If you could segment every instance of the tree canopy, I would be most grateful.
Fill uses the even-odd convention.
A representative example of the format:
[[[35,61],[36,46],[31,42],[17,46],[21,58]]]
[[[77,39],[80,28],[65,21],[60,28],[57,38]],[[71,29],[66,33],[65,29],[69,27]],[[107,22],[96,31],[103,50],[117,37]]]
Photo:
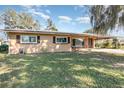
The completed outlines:
[[[40,25],[38,21],[34,19],[33,18],[32,16],[24,12],[18,13],[14,10],[10,9],[8,10],[6,10],[0,17],[1,23],[3,23],[5,27],[5,29],[26,29],[39,30],[40,29]]]
[[[47,21],[47,25],[46,30],[54,31],[58,31],[58,30],[55,25],[52,21],[53,20],[49,19]]]
[[[101,34],[106,34],[111,31],[112,31],[116,28],[123,28],[124,26],[124,6],[120,5],[107,5],[109,6],[101,5],[95,5],[93,6],[92,6],[88,9],[90,9],[90,17],[91,23],[93,27],[93,31],[96,33]]]

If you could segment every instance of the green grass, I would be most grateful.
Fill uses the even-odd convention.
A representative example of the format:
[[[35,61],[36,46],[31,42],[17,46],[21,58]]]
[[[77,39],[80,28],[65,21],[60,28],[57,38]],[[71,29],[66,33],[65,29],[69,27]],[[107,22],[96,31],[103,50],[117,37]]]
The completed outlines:
[[[124,87],[124,55],[118,55],[102,53],[93,53],[86,52],[82,53],[46,53],[42,54],[26,55],[14,55],[0,54],[0,87],[36,87],[34,88],[43,87],[78,87],[76,88],[85,87]]]

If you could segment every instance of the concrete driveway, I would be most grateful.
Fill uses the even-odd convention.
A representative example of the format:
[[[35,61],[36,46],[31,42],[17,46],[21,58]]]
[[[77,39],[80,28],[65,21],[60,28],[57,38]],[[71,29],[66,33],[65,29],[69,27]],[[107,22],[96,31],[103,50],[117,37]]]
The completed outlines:
[[[81,51],[87,51],[100,52],[113,53],[120,54],[124,54],[124,50],[118,49],[81,49]]]

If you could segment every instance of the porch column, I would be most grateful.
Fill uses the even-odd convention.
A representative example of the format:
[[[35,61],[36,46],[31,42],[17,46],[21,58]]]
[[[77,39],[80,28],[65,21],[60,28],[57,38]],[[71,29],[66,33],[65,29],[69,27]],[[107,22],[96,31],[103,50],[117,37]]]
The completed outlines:
[[[95,38],[92,38],[92,48],[95,48]]]
[[[87,36],[85,37],[84,46],[86,48],[88,48],[88,37]]]

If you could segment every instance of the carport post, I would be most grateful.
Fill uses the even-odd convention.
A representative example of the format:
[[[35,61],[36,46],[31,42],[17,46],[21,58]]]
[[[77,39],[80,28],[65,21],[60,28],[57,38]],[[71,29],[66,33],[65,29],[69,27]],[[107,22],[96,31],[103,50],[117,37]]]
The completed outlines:
[[[84,46],[86,48],[88,48],[88,36],[85,37]]]

